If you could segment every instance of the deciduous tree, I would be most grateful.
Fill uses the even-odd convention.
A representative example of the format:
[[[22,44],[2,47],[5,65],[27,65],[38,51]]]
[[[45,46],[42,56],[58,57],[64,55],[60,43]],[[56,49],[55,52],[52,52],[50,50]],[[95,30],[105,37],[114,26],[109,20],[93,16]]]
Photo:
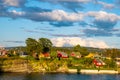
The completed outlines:
[[[49,39],[45,38],[40,38],[38,41],[42,48],[43,53],[48,52],[49,52],[53,44],[52,43]]]
[[[76,52],[80,52],[81,55],[84,56],[88,55],[88,52],[86,48],[79,46],[81,45],[76,45],[73,50]]]
[[[27,52],[30,53],[36,52],[36,53],[40,51],[41,51],[41,46],[35,39],[31,38],[27,38],[26,43]]]

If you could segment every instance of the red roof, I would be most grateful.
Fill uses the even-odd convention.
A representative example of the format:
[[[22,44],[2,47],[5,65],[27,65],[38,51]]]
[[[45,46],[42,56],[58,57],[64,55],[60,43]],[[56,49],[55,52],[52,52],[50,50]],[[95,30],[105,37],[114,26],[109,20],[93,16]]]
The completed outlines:
[[[51,54],[47,53],[42,54],[45,56],[43,57],[50,57],[50,55]]]

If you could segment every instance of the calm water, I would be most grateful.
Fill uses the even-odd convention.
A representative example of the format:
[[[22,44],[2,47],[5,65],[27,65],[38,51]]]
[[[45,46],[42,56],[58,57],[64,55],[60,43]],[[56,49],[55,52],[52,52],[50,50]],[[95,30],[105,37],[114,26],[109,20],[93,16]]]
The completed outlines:
[[[120,75],[112,75],[98,74],[95,75],[91,74],[92,75],[88,74],[64,74],[60,73],[56,74],[46,74],[34,73],[30,74],[20,73],[1,73],[0,76],[0,80],[120,80]]]

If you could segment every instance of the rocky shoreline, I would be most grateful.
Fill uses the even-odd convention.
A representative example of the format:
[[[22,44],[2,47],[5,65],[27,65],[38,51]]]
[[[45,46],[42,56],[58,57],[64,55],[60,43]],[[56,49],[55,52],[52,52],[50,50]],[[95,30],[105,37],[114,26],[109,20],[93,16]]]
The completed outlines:
[[[55,68],[55,64],[51,63],[48,64],[44,63],[37,62],[33,61],[21,60],[17,59],[19,60],[12,60],[6,61],[8,60],[1,62],[0,67],[0,71],[3,72],[16,72],[31,73],[35,72],[44,73],[73,73],[88,74],[119,74],[119,69],[118,71],[112,70],[99,70],[95,69],[97,70],[79,69],[80,70],[76,69],[69,69],[66,64],[67,63],[64,63],[60,66],[56,65],[57,67]]]
[[[20,66],[15,68],[15,66],[13,70],[13,67],[12,67],[8,69],[3,68],[5,69],[1,71],[4,72],[14,72],[12,73],[16,72],[29,73],[39,72],[40,73],[73,73],[77,74],[75,73],[84,74],[119,74],[119,72],[114,70],[99,70],[101,71],[95,70],[87,70],[89,69],[85,70],[87,69],[82,69],[79,71],[76,69],[66,69],[66,70],[61,68],[61,69],[54,71],[46,71],[45,69],[41,69],[38,71],[30,70],[25,64],[24,66]]]

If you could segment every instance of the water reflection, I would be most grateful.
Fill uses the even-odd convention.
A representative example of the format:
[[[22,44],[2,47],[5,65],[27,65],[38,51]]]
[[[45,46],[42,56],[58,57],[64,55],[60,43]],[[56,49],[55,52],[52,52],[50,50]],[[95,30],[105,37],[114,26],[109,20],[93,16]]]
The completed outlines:
[[[92,74],[91,75],[89,74],[84,75],[86,74],[64,74],[60,73],[54,74],[49,74],[45,73],[47,74],[37,73],[33,73],[29,74],[25,73],[1,73],[0,76],[0,80],[119,80],[120,79],[120,75],[113,75],[99,74]]]
[[[24,80],[24,75],[23,75],[20,73],[0,73],[0,80]]]

